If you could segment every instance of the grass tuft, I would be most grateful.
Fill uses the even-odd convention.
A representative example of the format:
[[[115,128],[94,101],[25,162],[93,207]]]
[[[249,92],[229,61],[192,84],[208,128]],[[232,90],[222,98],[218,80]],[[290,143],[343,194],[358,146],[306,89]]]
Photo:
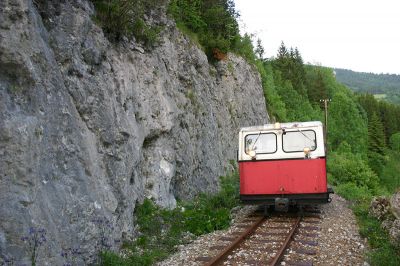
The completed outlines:
[[[389,240],[388,233],[382,228],[379,220],[368,215],[369,201],[364,201],[357,204],[352,208],[357,218],[360,230],[360,233],[362,237],[368,238],[368,242],[371,248],[370,252],[367,255],[370,261],[371,265],[375,265],[390,266],[400,265],[400,249],[395,247]]]
[[[231,219],[230,214],[230,210],[239,204],[239,177],[237,171],[231,175],[225,177],[221,177],[220,182],[221,190],[217,193],[212,195],[203,193],[199,195],[192,201],[179,202],[177,208],[170,210],[162,209],[153,203],[151,200],[147,199],[141,205],[137,206],[135,213],[137,218],[137,223],[139,227],[140,235],[135,241],[124,243],[121,255],[108,251],[102,253],[102,265],[110,266],[115,265],[151,265],[158,261],[164,259],[174,252],[176,252],[179,245],[186,244],[192,240],[195,235],[200,235],[229,227]]]

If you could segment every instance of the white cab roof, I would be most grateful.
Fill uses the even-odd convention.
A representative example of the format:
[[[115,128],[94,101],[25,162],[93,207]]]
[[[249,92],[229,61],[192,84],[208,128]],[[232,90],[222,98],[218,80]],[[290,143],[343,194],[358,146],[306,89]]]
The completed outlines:
[[[310,121],[306,122],[299,122],[281,123],[267,124],[256,126],[247,127],[243,127],[239,130],[242,132],[247,132],[262,131],[266,130],[283,129],[289,129],[315,127],[322,127],[322,122],[318,121]]]

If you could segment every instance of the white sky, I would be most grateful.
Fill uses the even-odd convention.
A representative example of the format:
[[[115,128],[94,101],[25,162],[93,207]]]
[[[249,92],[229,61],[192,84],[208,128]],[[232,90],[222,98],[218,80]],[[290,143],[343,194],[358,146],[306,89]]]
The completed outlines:
[[[256,33],[256,38],[260,38],[265,49],[265,57],[275,56],[282,40],[287,47],[298,47],[304,61],[325,66],[349,69],[356,71],[380,73],[391,73],[400,74],[400,0],[394,0],[301,0],[235,0],[235,5],[240,14],[241,30],[250,33]]]

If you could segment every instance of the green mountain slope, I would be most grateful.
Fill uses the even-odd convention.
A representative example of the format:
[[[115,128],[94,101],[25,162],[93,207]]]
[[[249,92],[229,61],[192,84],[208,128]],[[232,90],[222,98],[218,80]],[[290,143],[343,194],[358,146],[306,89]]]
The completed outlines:
[[[343,69],[334,69],[336,73],[336,77],[338,81],[349,87],[353,90],[357,92],[361,92],[374,94],[378,98],[383,98],[388,101],[394,103],[400,104],[400,75],[390,74],[376,74],[372,73],[356,72],[351,70]]]

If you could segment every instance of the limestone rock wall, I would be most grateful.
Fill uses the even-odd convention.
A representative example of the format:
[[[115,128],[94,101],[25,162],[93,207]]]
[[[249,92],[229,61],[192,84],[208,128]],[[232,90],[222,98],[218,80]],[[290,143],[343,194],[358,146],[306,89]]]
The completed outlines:
[[[135,205],[146,197],[154,199],[161,206],[174,208],[177,198],[189,198],[201,191],[215,192],[218,188],[218,177],[227,173],[229,160],[236,159],[237,135],[239,127],[269,122],[259,75],[244,59],[230,54],[227,60],[211,65],[202,51],[176,29],[175,23],[164,16],[159,19],[164,25],[160,45],[148,52],[133,41],[126,40],[117,45],[110,43],[92,19],[94,8],[90,1],[80,0],[63,1],[1,0],[0,6],[0,259],[14,257],[20,262],[29,261],[29,251],[21,239],[30,227],[45,228],[47,232],[46,248],[41,251],[40,261],[44,265],[57,265],[61,260],[60,253],[62,249],[79,245],[88,255],[94,252],[94,242],[99,235],[99,228],[95,221],[96,217],[106,217],[114,227],[113,238],[128,239],[135,234],[134,211]]]

